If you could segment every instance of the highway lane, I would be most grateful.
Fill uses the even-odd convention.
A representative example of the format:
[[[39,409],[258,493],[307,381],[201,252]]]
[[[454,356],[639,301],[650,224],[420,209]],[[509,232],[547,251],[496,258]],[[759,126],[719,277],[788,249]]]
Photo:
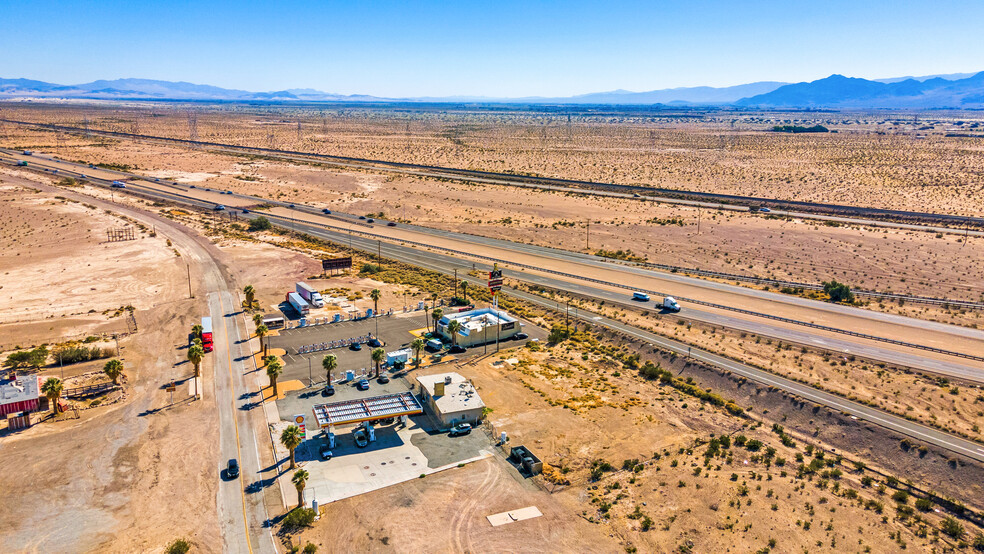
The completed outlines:
[[[810,387],[716,355],[698,350],[699,359],[766,385],[775,386],[804,398],[932,444],[980,460],[984,460],[984,448],[977,444],[909,421]],[[487,269],[486,265],[476,262],[471,264],[452,257],[388,243],[381,243],[387,257],[398,259],[405,258],[410,263],[449,274],[456,268],[466,270],[472,268]],[[641,338],[679,353],[684,353],[688,347],[684,344],[606,318],[577,311],[576,315],[595,324],[603,324]],[[351,242],[352,246],[368,252],[375,252],[377,247],[376,241],[362,237],[312,226],[303,230],[343,244]],[[513,294],[545,306],[555,306],[554,302],[514,290]]]
[[[607,281],[629,286],[634,278],[640,289],[681,297],[694,297],[728,306],[741,305],[745,296],[746,306],[756,311],[842,329],[852,329],[861,325],[884,324],[881,329],[865,330],[870,335],[896,337],[907,328],[916,327],[919,344],[971,353],[984,352],[984,332],[975,330],[810,300],[636,267],[613,264],[604,259],[584,254],[414,226],[402,226],[395,229],[377,225],[371,231],[388,239],[420,240],[422,234],[432,237],[427,244],[472,252],[471,244],[490,247],[483,253],[508,262],[517,258],[517,254],[529,255],[526,269],[540,267],[577,274],[582,273],[576,264],[607,273]],[[977,370],[958,361],[947,365],[940,362],[948,357],[934,353],[927,356],[915,354],[908,348],[891,348],[883,344],[873,349],[868,340],[851,337],[833,337],[823,331],[798,329],[768,321],[757,321],[747,314],[724,313],[720,310],[687,306],[687,316],[706,322],[770,336],[784,340],[817,346],[957,377],[977,379]],[[214,202],[243,205],[260,199],[159,183],[140,183],[137,188],[148,187],[180,201],[196,199],[194,203],[207,206]],[[324,226],[327,221],[313,208],[300,206],[294,210],[275,206],[267,214],[291,218],[291,227],[298,228],[304,220]],[[568,284],[558,284],[554,275],[549,281],[533,280],[534,273],[524,271],[529,280],[558,288],[569,288],[583,292],[599,288],[586,289],[574,279],[564,278]],[[345,224],[345,217],[333,217],[327,224],[362,232],[367,231],[364,225]],[[601,298],[623,298],[624,291],[608,290]],[[116,178],[115,172],[88,169],[94,175],[105,173],[101,178]],[[750,298],[754,301],[768,300],[767,308],[757,308],[746,301]],[[713,298],[715,292],[726,295]]]

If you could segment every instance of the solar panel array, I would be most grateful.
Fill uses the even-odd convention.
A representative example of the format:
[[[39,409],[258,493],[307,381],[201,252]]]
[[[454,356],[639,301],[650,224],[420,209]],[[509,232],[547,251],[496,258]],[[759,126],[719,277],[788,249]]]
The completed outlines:
[[[323,404],[313,405],[313,411],[319,426],[323,427],[398,416],[422,413],[422,407],[412,393],[408,392]]]

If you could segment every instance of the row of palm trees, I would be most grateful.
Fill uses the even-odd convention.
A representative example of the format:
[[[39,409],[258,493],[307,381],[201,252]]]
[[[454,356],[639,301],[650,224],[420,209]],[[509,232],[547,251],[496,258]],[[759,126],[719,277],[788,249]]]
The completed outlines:
[[[50,377],[41,385],[41,392],[48,400],[52,408],[52,414],[57,415],[61,410],[57,402],[60,398],[63,391],[63,382],[59,379],[55,377]],[[122,386],[120,380],[124,375],[124,365],[122,361],[118,359],[112,359],[107,361],[103,368],[104,373],[111,379],[114,385]]]

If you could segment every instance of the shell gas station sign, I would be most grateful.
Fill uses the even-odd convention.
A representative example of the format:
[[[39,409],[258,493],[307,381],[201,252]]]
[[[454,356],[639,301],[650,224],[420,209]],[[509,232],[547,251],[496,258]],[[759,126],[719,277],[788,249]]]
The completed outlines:
[[[306,439],[305,415],[301,414],[293,416],[294,424],[298,426],[301,432],[302,439]]]

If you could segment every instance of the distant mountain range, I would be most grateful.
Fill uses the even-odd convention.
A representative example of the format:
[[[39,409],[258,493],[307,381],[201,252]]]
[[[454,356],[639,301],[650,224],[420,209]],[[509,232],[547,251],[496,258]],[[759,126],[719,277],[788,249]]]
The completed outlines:
[[[493,103],[582,105],[642,105],[725,106],[767,108],[828,108],[839,109],[862,108],[910,108],[914,109],[947,108],[984,109],[984,72],[870,80],[836,75],[806,83],[757,82],[728,87],[690,87],[637,92],[620,90],[563,97],[496,98],[464,96],[401,98],[333,94],[311,89],[292,89],[268,92],[254,92],[181,82],[140,79],[100,80],[78,85],[63,85],[28,79],[0,79],[0,99],[60,98],[137,100],[308,102],[384,102]]]

